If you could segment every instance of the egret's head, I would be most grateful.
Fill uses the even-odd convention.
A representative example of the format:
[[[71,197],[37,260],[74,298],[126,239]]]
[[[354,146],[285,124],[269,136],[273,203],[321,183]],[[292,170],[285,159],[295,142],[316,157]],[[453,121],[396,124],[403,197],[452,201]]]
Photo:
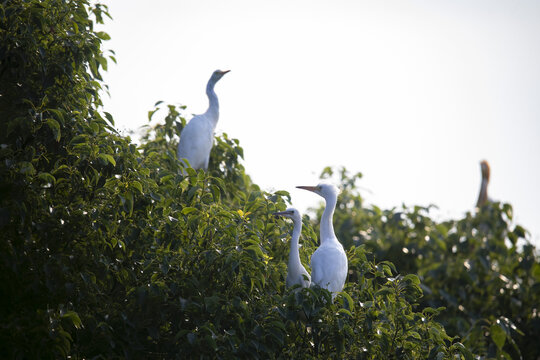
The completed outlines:
[[[322,197],[326,199],[333,197],[337,198],[338,195],[340,191],[339,190],[335,185],[325,183],[321,183],[316,186],[297,186],[297,189],[298,188],[314,192]]]
[[[223,76],[224,75],[230,71],[230,70],[223,71],[221,70],[215,70],[211,77],[212,82],[214,82],[214,83],[221,79]]]
[[[284,211],[273,213],[274,216],[279,216],[289,218],[293,220],[293,222],[297,223],[297,222],[301,223],[301,221],[302,221],[300,212],[297,209],[293,208],[289,208]]]
[[[482,176],[482,179],[485,180],[489,181],[490,175],[490,167],[487,161],[486,160],[482,160],[480,163]]]

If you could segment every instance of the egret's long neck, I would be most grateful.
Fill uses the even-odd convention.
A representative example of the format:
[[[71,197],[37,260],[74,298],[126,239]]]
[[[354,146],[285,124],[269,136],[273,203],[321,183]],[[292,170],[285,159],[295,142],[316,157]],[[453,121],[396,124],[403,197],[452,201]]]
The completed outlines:
[[[320,230],[321,240],[321,245],[326,239],[335,238],[335,235],[333,225],[333,215],[337,201],[337,197],[332,197],[326,200],[326,204],[325,209],[321,218]]]
[[[289,267],[291,267],[298,266],[300,263],[299,248],[299,239],[301,232],[302,224],[300,223],[295,223],[293,228],[290,248],[289,261]]]
[[[207,95],[209,100],[209,107],[207,111],[206,110],[206,114],[211,115],[207,117],[212,120],[214,123],[214,127],[216,126],[219,116],[219,104],[217,96],[214,90],[214,87],[216,82],[212,79],[210,79],[207,85],[206,92]]]
[[[480,191],[477,203],[477,207],[480,207],[486,203],[488,199],[487,190],[488,185],[489,181],[489,178],[487,178],[483,177],[482,179]]]
[[[299,264],[300,262],[300,255],[298,252],[298,242],[300,239],[300,235],[302,232],[302,225],[301,221],[300,223],[295,222],[291,239],[291,250],[289,253],[289,266],[292,264]]]

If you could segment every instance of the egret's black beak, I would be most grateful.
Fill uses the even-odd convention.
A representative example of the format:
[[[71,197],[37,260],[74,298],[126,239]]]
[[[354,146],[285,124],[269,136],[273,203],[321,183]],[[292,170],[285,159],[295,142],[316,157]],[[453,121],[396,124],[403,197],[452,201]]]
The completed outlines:
[[[306,190],[310,191],[315,192],[317,191],[317,187],[315,186],[296,186],[297,188]]]
[[[292,215],[292,211],[282,211],[280,212],[276,212],[272,214],[277,217],[281,216]]]

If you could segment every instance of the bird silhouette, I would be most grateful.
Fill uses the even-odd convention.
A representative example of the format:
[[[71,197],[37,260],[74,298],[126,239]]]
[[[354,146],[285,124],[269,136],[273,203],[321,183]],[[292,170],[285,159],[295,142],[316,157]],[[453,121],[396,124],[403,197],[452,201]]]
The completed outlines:
[[[299,253],[299,240],[302,228],[302,220],[300,212],[294,208],[289,208],[284,211],[274,213],[275,216],[279,216],[289,218],[293,220],[293,225],[294,225],[292,233],[288,263],[288,271],[286,279],[286,283],[287,287],[292,287],[295,285],[300,285],[303,287],[309,287],[310,285],[311,279],[309,274],[301,263]]]
[[[477,202],[476,207],[479,208],[486,204],[490,200],[488,196],[488,193],[487,188],[489,183],[490,175],[490,167],[487,161],[483,159],[480,163],[482,177],[480,190]]]
[[[208,167],[210,152],[213,145],[214,132],[219,118],[219,104],[217,96],[214,90],[215,85],[228,71],[215,70],[207,83],[206,91],[209,101],[209,106],[205,113],[194,116],[182,130],[177,150],[177,156],[186,167],[187,165],[183,160],[185,158],[194,169],[202,169],[206,170]]]
[[[314,192],[325,199],[326,205],[320,223],[320,245],[313,254],[311,258],[311,277],[312,285],[317,285],[328,290],[332,293],[332,300],[343,289],[348,271],[348,263],[346,254],[341,244],[335,235],[332,222],[333,218],[333,214],[337,203],[337,198],[339,191],[336,186],[329,184],[320,184],[316,186],[296,186],[298,188]]]

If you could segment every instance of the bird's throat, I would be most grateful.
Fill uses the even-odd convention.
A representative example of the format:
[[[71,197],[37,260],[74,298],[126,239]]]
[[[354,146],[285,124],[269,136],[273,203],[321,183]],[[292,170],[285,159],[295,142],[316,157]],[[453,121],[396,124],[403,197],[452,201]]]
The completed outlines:
[[[289,266],[296,266],[300,264],[299,249],[299,238],[301,234],[301,226],[294,226],[291,239],[289,258]]]
[[[214,120],[214,127],[215,127],[218,121],[219,117],[219,102],[216,94],[214,90],[214,87],[215,83],[211,82],[209,82],[207,86],[206,93],[208,97],[209,101],[209,106],[206,112],[208,118],[212,120]]]
[[[335,235],[333,225],[333,215],[336,204],[336,201],[329,200],[326,204],[325,209],[321,218],[320,230],[321,244],[322,244],[327,240],[335,238]]]

